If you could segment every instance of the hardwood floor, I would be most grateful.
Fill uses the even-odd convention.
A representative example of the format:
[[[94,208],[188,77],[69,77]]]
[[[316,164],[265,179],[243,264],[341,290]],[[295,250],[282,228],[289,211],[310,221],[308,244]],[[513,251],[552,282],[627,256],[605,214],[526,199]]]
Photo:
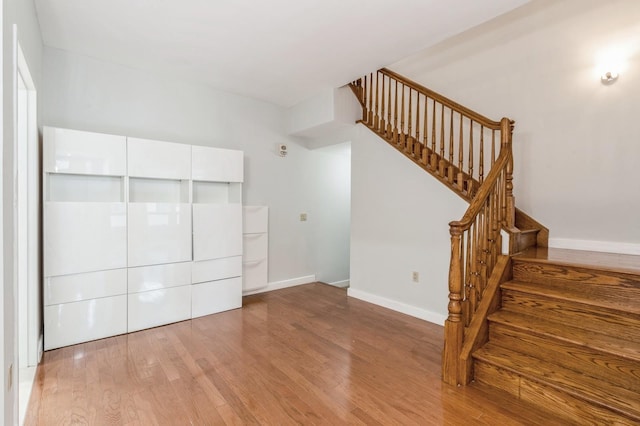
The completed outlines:
[[[101,425],[181,425],[254,424],[277,425],[299,424],[434,425],[501,425],[554,424],[554,420],[509,397],[476,385],[461,389],[441,383],[440,370],[443,333],[442,327],[348,297],[345,290],[318,283],[243,298],[245,308],[148,330],[46,352],[38,369],[25,425],[57,425],[78,424]]]

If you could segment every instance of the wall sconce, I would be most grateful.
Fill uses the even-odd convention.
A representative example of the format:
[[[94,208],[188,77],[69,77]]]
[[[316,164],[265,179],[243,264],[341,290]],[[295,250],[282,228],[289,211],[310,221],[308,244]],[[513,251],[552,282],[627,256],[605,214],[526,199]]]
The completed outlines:
[[[616,72],[607,71],[607,72],[601,75],[601,80],[602,84],[606,85],[610,85],[614,83],[618,78],[619,74]]]

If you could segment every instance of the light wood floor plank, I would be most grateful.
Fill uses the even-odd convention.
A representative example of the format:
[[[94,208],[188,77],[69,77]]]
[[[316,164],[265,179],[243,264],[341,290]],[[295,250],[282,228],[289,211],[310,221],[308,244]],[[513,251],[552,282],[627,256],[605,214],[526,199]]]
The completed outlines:
[[[345,290],[316,283],[244,298],[244,308],[125,335],[46,352],[38,369],[26,420],[26,425],[68,425],[72,424],[121,425],[245,425],[254,424],[277,425],[313,424],[414,425],[519,425],[553,423],[553,419],[507,397],[478,386],[458,388],[443,384],[439,379],[443,332],[441,327],[348,297]]]

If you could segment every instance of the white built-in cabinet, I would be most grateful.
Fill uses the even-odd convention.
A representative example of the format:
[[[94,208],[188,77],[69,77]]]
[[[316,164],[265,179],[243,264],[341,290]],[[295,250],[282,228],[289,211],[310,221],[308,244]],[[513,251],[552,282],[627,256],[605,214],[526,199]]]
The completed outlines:
[[[43,185],[44,219],[44,296],[45,350],[138,330],[241,307],[243,251],[241,189],[243,178],[243,152],[46,127],[44,131]]]
[[[244,252],[243,257],[243,291],[251,291],[266,287],[268,284],[268,206],[243,206],[243,248]]]
[[[233,167],[234,164],[242,165],[242,152],[229,150],[192,146],[193,208],[193,267],[192,272],[193,292],[191,312],[194,318],[220,311],[222,306],[240,307],[242,303],[242,203],[241,185],[243,173],[242,167]],[[207,302],[216,299],[213,303]]]

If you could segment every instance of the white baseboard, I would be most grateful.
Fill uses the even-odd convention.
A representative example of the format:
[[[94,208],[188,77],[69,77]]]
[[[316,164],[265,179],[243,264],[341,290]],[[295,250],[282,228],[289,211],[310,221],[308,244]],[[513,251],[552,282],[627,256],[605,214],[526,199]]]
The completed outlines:
[[[343,281],[339,281],[328,283],[327,284],[337,287],[342,288],[348,288],[350,284],[350,280],[341,280]]]
[[[555,248],[592,251],[623,254],[640,255],[640,244],[636,243],[628,243],[604,241],[582,240],[558,238],[549,238],[549,246]]]
[[[349,288],[347,292],[348,296],[390,309],[411,316],[439,325],[444,325],[447,316],[403,303],[356,289]]]
[[[299,285],[311,283],[316,281],[316,275],[309,275],[275,282],[271,282],[265,287],[259,289],[243,292],[243,296],[262,293],[282,289],[292,287]]]

